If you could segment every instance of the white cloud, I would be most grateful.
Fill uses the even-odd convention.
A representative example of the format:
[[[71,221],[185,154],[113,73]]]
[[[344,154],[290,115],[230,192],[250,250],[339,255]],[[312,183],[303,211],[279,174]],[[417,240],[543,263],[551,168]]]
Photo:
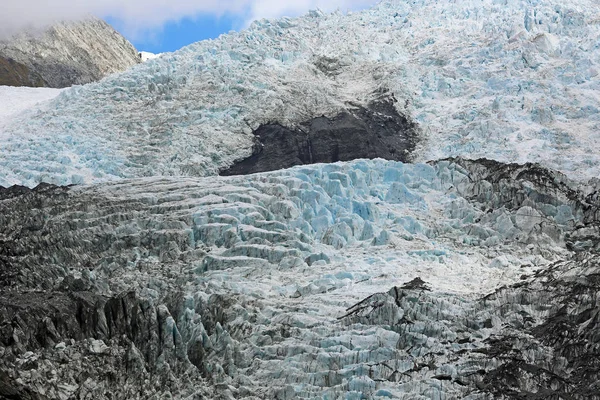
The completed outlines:
[[[60,20],[75,20],[91,14],[101,17],[109,16],[120,21],[125,30],[131,33],[160,29],[166,22],[179,20],[185,17],[193,17],[200,14],[209,14],[218,17],[226,14],[243,21],[267,17],[278,17],[284,15],[295,16],[316,8],[329,11],[339,8],[343,10],[354,9],[372,4],[375,0],[300,0],[292,1],[270,0],[49,0],[4,0],[0,11],[0,37],[10,35],[25,29],[46,27]]]

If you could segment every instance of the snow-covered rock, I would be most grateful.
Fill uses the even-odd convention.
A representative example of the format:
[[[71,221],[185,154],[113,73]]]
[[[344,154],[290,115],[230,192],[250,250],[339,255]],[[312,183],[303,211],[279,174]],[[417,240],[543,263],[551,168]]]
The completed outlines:
[[[89,15],[85,20],[74,22],[64,22],[58,23],[42,32],[33,31],[20,33],[8,39],[0,40],[0,85],[62,88],[97,81],[110,74],[123,71],[141,62],[135,47],[105,22]]]

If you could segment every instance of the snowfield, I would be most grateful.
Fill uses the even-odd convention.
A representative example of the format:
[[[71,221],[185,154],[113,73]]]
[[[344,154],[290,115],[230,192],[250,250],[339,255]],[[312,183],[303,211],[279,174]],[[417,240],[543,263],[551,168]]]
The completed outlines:
[[[65,89],[41,88],[19,87],[0,86],[0,126],[12,117],[40,103],[55,98]]]
[[[487,157],[509,162],[538,162],[583,181],[598,175],[599,72],[600,6],[593,0],[565,1],[490,0],[453,2],[426,0],[414,2],[384,1],[371,9],[357,13],[324,15],[316,11],[297,19],[264,20],[254,23],[248,30],[193,44],[96,83],[66,90],[45,109],[33,110],[20,116],[2,130],[2,185],[21,183],[31,187],[42,181],[59,184],[103,182],[120,178],[156,175],[209,176],[252,153],[252,131],[264,123],[276,121],[290,127],[320,115],[331,116],[387,95],[397,98],[396,108],[420,124],[425,141],[415,155],[421,162],[448,156]]]

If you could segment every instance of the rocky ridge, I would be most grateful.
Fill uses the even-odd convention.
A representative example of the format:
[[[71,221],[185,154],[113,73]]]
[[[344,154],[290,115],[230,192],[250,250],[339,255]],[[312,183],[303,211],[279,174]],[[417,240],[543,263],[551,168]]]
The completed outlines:
[[[135,48],[123,37],[104,21],[90,16],[85,21],[57,23],[43,32],[21,33],[9,39],[0,41],[0,85],[61,88],[95,82],[110,74],[121,72],[141,62],[140,58]]]

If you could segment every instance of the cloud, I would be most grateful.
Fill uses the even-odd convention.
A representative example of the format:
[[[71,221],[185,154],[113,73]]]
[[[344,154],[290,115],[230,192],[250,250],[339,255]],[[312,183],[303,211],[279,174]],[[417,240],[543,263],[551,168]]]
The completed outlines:
[[[167,23],[203,14],[218,17],[228,15],[237,20],[248,22],[255,19],[277,17],[285,15],[294,16],[304,13],[311,9],[319,8],[327,12],[338,8],[343,10],[360,8],[373,3],[375,1],[357,0],[296,0],[292,1],[270,0],[51,0],[4,0],[0,14],[0,37],[6,37],[26,29],[42,29],[60,20],[78,20],[90,14],[103,18],[110,17],[120,22],[121,26],[130,34],[159,29]]]

